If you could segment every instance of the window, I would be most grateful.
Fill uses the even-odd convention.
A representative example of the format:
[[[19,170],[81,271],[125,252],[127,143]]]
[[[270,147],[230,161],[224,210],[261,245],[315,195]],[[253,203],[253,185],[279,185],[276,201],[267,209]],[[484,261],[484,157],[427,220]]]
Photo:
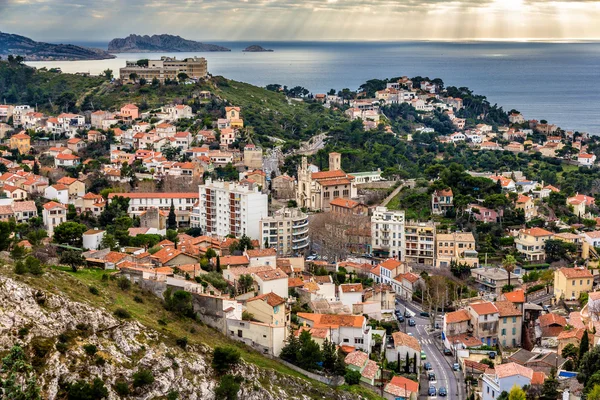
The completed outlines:
[[[238,330],[238,337],[240,337],[241,339],[242,335],[242,330]]]
[[[501,335],[504,336],[506,335],[506,330],[504,327],[501,332]]]
[[[354,341],[355,344],[363,344],[364,341],[363,338],[355,338]]]
[[[343,341],[344,343],[348,343],[349,341],[349,339],[348,338],[344,338]]]
[[[507,319],[505,316],[503,319],[503,324],[506,324],[507,323]]]
[[[514,323],[516,323],[516,319],[518,318],[514,317],[512,319],[513,324]]]
[[[512,335],[516,335],[516,329],[514,326],[512,329]]]
[[[573,279],[572,283],[573,287],[575,285],[575,281]]]

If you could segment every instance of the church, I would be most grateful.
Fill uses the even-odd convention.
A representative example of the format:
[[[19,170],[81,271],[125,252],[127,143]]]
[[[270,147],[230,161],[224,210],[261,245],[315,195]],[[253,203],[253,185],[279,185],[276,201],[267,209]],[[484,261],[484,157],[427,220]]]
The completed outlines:
[[[306,157],[303,157],[301,167],[298,171],[298,179],[296,189],[296,199],[298,207],[305,208],[312,210],[330,211],[330,202],[336,198],[351,199],[357,197],[357,192],[353,176],[345,173],[341,168],[341,154],[334,152],[329,154],[329,171],[312,172],[309,166]]]

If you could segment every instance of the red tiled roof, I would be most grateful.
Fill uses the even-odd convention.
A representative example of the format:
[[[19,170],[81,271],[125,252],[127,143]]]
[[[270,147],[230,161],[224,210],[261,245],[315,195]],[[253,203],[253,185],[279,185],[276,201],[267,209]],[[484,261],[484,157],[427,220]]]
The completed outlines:
[[[525,229],[521,231],[523,234],[532,236],[536,237],[547,236],[551,236],[554,234],[553,233],[549,231],[542,228],[536,227],[528,229]]]
[[[298,317],[301,318],[312,321],[313,323],[313,327],[320,328],[335,327],[346,326],[358,328],[362,327],[365,320],[364,316],[360,315],[345,315],[325,314],[303,313],[297,313]]]
[[[471,319],[470,315],[467,311],[467,310],[463,309],[448,313],[445,315],[446,323],[454,323],[468,321]]]
[[[560,272],[568,279],[581,278],[593,278],[593,275],[588,269],[584,268],[568,268],[564,267],[566,268],[560,268],[559,271]]]
[[[563,327],[568,324],[567,323],[566,318],[557,314],[553,313],[550,313],[542,315],[538,318],[538,321],[541,327],[545,327],[553,325],[559,325]]]
[[[479,315],[484,315],[491,314],[499,312],[497,308],[493,303],[489,302],[481,302],[479,303],[473,303],[469,304],[469,308],[470,307]]]
[[[276,294],[272,292],[270,292],[252,298],[247,300],[247,302],[257,301],[258,300],[262,300],[272,307],[274,307],[285,303],[285,299]]]
[[[523,290],[521,289],[517,289],[516,291],[504,293],[503,295],[506,300],[511,302],[514,303],[524,303],[525,301],[525,294]]]
[[[508,301],[496,301],[495,304],[499,312],[499,316],[502,317],[507,317],[520,316],[522,315],[520,311],[516,308],[512,302]]]

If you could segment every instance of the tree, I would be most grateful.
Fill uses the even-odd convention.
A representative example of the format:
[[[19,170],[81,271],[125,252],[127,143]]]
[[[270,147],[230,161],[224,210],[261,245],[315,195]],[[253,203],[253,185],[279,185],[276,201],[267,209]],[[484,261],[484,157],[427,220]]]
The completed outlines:
[[[138,78],[138,74],[134,72],[129,74],[129,79],[135,83],[136,82]]]
[[[301,348],[298,354],[298,366],[307,370],[313,370],[317,368],[317,363],[321,362],[323,358],[323,355],[319,345],[313,340],[311,335],[308,330],[303,330],[300,335],[299,339]]]
[[[178,80],[183,83],[184,82],[189,79],[189,77],[186,73],[182,72],[179,72],[177,76]]]
[[[114,236],[114,235],[107,233],[106,232],[102,239],[100,244],[100,248],[103,249],[108,248],[114,251],[114,250],[118,250],[119,246],[119,245]]]
[[[242,253],[246,250],[251,250],[254,248],[252,242],[252,240],[245,234],[243,234],[238,243],[238,248]]]
[[[587,396],[587,400],[600,400],[600,384],[595,384],[592,389],[588,392]]]
[[[222,375],[240,362],[240,352],[236,348],[229,346],[216,346],[213,351],[212,366],[215,371],[220,375]]]
[[[113,76],[113,71],[111,69],[107,69],[103,71],[103,75],[109,80],[112,80]]]
[[[337,354],[336,347],[334,343],[329,341],[326,337],[323,344],[323,368],[329,373],[333,373],[337,359],[338,355]]]
[[[347,371],[345,375],[344,376],[345,381],[347,385],[355,385],[359,384],[361,378],[361,374],[359,371],[347,369]]]
[[[594,346],[592,349],[583,355],[579,362],[577,380],[586,386],[588,382],[592,376],[598,369],[597,365],[600,365],[600,346]]]
[[[544,382],[542,389],[541,394],[539,398],[541,400],[555,400],[559,397],[558,386],[559,385],[554,375],[549,376]]]
[[[572,343],[568,343],[563,349],[561,353],[561,356],[566,359],[570,358],[573,359],[577,359],[577,358],[579,354],[579,348],[577,347]]]
[[[194,316],[193,306],[192,301],[192,297],[191,293],[183,290],[177,290],[171,294],[172,290],[170,288],[165,291],[164,295],[165,307],[167,310],[172,311],[183,316],[192,317]]]
[[[170,210],[168,215],[167,224],[167,229],[171,229],[176,230],[177,228],[177,220],[175,212],[175,208],[173,200],[171,200]]]
[[[301,347],[299,339],[295,336],[293,331],[291,329],[286,345],[282,349],[280,354],[280,358],[293,364],[297,364],[297,357]]]
[[[84,232],[87,231],[87,227],[84,225],[76,222],[66,221],[55,227],[53,240],[57,243],[64,244],[75,247],[82,247],[82,237]]]
[[[139,370],[133,374],[133,384],[134,388],[136,388],[148,385],[153,383],[155,379],[153,375],[152,371],[151,371],[147,369],[141,369]]]
[[[216,269],[215,267],[216,272],[220,273],[222,272],[220,260],[220,256],[218,254],[216,257]]]
[[[526,400],[526,395],[525,391],[521,388],[519,386],[515,385],[516,386],[513,386],[509,394],[508,399],[511,400]]]
[[[35,372],[32,367],[28,362],[26,354],[20,345],[15,345],[10,350],[8,354],[2,360],[2,371],[7,378],[2,382],[2,390],[0,393],[7,399],[30,400],[41,400],[40,389],[37,384]]]
[[[237,400],[240,387],[240,380],[244,379],[241,377],[236,377],[230,374],[227,374],[220,379],[219,385],[215,389],[215,398],[219,400]]]
[[[509,254],[505,258],[502,263],[502,267],[507,271],[508,277],[508,286],[512,285],[511,284],[511,275],[514,270],[516,266],[516,260],[514,256]]]
[[[11,221],[7,222],[0,222],[0,251],[4,251],[8,249],[11,243],[11,235],[15,227],[15,223]]]
[[[242,293],[246,293],[247,292],[253,287],[254,281],[251,275],[249,274],[242,274],[238,280],[238,284]]]
[[[20,260],[24,258],[27,252],[25,248],[23,246],[15,245],[12,249],[10,253],[12,259],[15,260]]]
[[[68,250],[63,252],[60,256],[59,260],[61,264],[65,264],[71,266],[73,273],[77,271],[78,267],[85,264],[85,259],[81,253],[82,252],[72,250]]]
[[[32,170],[33,174],[38,175],[40,174],[40,168],[38,163],[36,162],[38,161],[34,161],[33,169]]]
[[[549,262],[558,261],[566,258],[569,254],[577,251],[577,245],[573,243],[566,242],[562,240],[554,239],[548,239],[544,244],[544,248],[546,253],[546,257]]]
[[[587,330],[585,330],[581,340],[580,342],[579,351],[579,355],[578,359],[581,360],[586,353],[588,353],[589,349],[589,339]]]
[[[70,400],[91,400],[108,398],[108,391],[103,382],[100,378],[95,378],[91,384],[84,381],[80,380],[70,385],[68,390],[67,399]]]

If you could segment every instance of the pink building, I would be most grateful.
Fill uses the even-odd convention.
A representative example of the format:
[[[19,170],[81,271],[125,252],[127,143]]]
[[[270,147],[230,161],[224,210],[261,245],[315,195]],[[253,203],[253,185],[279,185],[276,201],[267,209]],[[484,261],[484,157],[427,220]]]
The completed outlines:
[[[135,120],[139,118],[139,109],[136,105],[132,104],[127,104],[121,108],[120,112],[121,116],[124,120],[128,120],[130,121]]]

